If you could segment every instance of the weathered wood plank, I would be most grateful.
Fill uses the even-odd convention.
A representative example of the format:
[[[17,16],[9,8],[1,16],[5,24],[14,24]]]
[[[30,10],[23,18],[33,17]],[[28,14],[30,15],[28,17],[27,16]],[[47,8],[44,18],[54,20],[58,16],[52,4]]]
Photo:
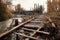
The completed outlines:
[[[32,21],[30,22],[39,23],[48,23],[50,22],[39,21]]]
[[[37,32],[49,35],[51,33],[47,32],[41,31],[31,29],[23,28],[21,29],[29,31]]]
[[[9,30],[1,34],[0,33],[0,38],[8,34],[9,33],[10,33],[21,26],[29,22],[34,19],[34,17],[30,19],[25,22],[20,24],[17,26],[16,26]]]
[[[16,33],[17,34],[28,38],[37,39],[37,38],[25,35],[26,34]]]

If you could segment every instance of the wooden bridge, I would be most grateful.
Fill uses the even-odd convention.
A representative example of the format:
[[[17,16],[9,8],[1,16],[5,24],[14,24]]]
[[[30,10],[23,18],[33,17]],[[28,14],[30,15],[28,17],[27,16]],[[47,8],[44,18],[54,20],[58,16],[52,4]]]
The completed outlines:
[[[38,16],[34,16],[26,21],[16,26],[5,32],[1,34],[0,35],[0,39],[3,40],[1,39],[6,40],[16,40],[17,39],[18,40],[20,37],[21,40],[25,39],[23,40],[28,40],[32,39],[37,40],[42,39],[40,35],[50,35],[50,32],[46,31],[41,31],[41,29],[45,27],[45,24],[51,23],[52,28],[53,27],[57,27],[55,25],[50,18],[51,17],[48,17],[44,15],[40,15]],[[17,36],[12,36],[15,35]],[[9,37],[9,38],[8,39],[8,37]]]

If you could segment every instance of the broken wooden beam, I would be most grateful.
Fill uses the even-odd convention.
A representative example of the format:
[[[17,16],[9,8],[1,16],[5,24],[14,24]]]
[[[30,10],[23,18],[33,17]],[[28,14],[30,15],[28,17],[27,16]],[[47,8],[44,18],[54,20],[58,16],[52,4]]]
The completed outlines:
[[[35,17],[32,18],[18,25],[7,31],[1,34],[0,33],[0,38],[12,32],[23,25],[29,22],[35,18]]]
[[[42,27],[40,28],[44,27],[44,24],[42,23],[38,24],[38,23],[33,24],[29,23],[27,24],[25,24],[24,27],[33,28],[37,28]]]
[[[49,21],[50,23],[51,21],[52,27],[56,27],[56,26],[52,21],[50,18],[51,17],[47,17],[46,15],[46,17]]]
[[[36,31],[34,31],[34,32],[31,36],[35,35],[36,33]],[[38,31],[42,28],[40,27],[36,30]]]
[[[25,24],[27,25],[24,25],[24,27],[29,27],[33,28],[36,27],[36,28],[40,26],[37,25],[29,24]]]
[[[31,38],[36,40],[37,38],[25,35],[26,34],[16,33],[18,35],[25,36],[23,37]]]
[[[39,23],[48,23],[50,22],[39,21],[32,21],[30,22]]]
[[[37,32],[49,35],[50,33],[49,32],[41,31],[31,29],[23,28],[21,29],[29,31]]]

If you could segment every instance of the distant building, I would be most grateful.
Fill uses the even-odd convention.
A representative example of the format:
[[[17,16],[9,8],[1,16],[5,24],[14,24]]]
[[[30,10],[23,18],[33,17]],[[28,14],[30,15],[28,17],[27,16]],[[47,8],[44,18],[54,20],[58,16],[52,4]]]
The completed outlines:
[[[40,3],[36,4],[35,2],[34,7],[34,11],[37,13],[42,14],[44,10],[44,7],[41,5],[38,4]]]
[[[34,5],[34,9],[36,9],[37,8],[37,4],[35,3]]]
[[[60,0],[48,0],[47,3],[47,11],[50,12],[60,12]]]

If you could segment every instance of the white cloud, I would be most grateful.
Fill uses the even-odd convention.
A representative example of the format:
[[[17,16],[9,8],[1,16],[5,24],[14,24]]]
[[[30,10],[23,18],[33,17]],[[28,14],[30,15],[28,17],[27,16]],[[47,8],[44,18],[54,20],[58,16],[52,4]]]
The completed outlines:
[[[27,10],[31,10],[29,9],[34,7],[34,3],[38,4],[39,2],[40,5],[44,5],[45,9],[46,7],[46,1],[48,0],[13,0],[12,2],[14,5],[21,4],[22,7]]]

